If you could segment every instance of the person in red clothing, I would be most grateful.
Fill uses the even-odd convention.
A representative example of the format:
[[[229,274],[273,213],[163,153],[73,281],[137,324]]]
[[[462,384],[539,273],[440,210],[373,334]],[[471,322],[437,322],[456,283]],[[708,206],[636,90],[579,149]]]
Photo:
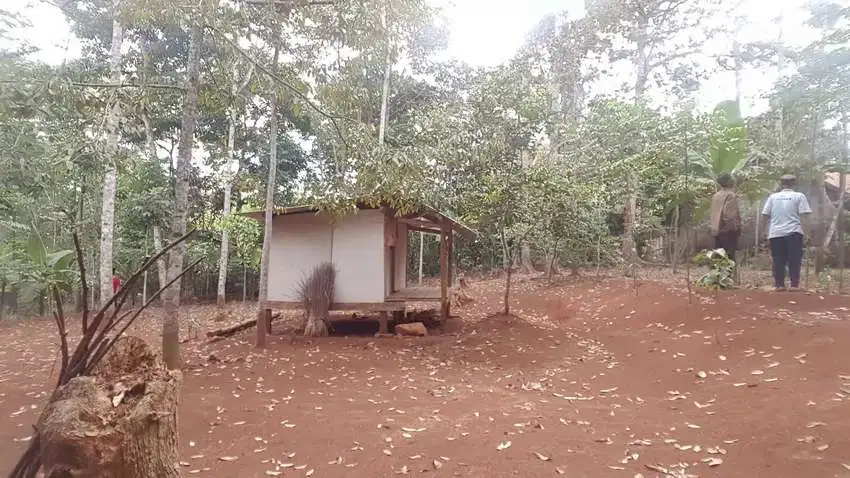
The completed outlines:
[[[113,269],[112,285],[113,291],[113,295],[117,293],[121,286],[121,279],[114,268]]]

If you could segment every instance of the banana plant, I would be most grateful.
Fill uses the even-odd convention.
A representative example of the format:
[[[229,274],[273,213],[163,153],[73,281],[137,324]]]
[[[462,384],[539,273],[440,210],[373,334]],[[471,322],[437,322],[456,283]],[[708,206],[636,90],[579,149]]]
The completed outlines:
[[[709,146],[707,151],[689,151],[686,171],[691,181],[695,182],[696,189],[711,190],[715,187],[716,178],[723,173],[730,173],[736,182],[738,190],[748,200],[755,201],[765,193],[766,187],[759,177],[759,169],[748,150],[748,141],[745,120],[741,117],[736,101],[723,101],[716,106],[712,115],[708,130]],[[698,216],[706,215],[708,207],[708,201],[701,201],[696,208]]]
[[[60,250],[52,251],[48,249],[37,229],[33,225],[30,237],[26,243],[24,252],[21,257],[17,283],[10,284],[17,287],[22,301],[29,302],[40,300],[46,296],[53,287],[64,293],[70,293],[77,279],[73,270],[74,254],[73,250]]]

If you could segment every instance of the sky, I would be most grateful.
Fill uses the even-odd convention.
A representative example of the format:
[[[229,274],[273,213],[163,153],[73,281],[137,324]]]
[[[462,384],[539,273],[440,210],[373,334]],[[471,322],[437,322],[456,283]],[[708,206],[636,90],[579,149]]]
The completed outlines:
[[[576,16],[584,15],[584,0],[458,0],[428,0],[442,9],[450,29],[448,49],[439,56],[443,58],[454,58],[476,66],[494,66],[506,61],[521,47],[529,32],[545,14],[565,11]],[[741,6],[738,10],[746,19],[746,26],[741,35],[743,41],[775,41],[780,33],[779,16],[783,13],[782,32],[783,40],[791,46],[803,45],[811,41],[811,32],[802,26],[803,17],[799,8],[809,0],[741,0]],[[79,53],[79,46],[70,33],[64,18],[58,8],[40,0],[3,0],[3,8],[21,12],[30,20],[32,26],[18,35],[40,49],[39,58],[58,65],[66,56],[74,57]],[[745,72],[742,84],[743,96],[742,108],[745,115],[757,114],[767,107],[763,97],[777,78],[777,71],[762,70]],[[730,72],[713,74],[706,80],[697,96],[697,105],[702,109],[708,109],[718,102],[734,98],[734,75]],[[612,90],[629,80],[630,71],[624,69],[599,80],[603,91]],[[729,38],[716,38],[709,40],[703,61],[709,64],[711,51],[728,51]]]

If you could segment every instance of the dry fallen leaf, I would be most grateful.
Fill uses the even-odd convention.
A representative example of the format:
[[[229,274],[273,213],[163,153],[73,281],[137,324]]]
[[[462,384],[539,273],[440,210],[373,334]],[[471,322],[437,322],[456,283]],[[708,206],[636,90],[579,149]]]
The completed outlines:
[[[432,463],[435,470],[438,470],[442,468],[443,467],[443,463],[440,461],[435,459]]]
[[[113,407],[118,407],[118,406],[122,401],[125,395],[125,391],[123,389],[122,391],[115,395],[112,399],[112,403]]]
[[[724,461],[720,458],[716,457],[713,457],[708,459],[704,460],[708,465],[710,467],[715,467],[721,465]]]
[[[551,458],[542,454],[538,452],[534,452],[534,455],[539,459],[542,461],[550,461],[551,459]]]
[[[512,445],[511,441],[501,442],[497,447],[497,450],[500,451],[504,450],[508,448]]]
[[[234,456],[223,456],[218,458],[221,461],[228,462],[232,462],[238,460],[238,457]]]

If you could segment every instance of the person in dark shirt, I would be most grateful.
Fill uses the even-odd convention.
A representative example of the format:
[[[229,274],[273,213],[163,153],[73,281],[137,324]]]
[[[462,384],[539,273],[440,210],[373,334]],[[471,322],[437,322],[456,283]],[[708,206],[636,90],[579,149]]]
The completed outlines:
[[[715,239],[715,247],[724,249],[728,257],[734,261],[742,228],[738,198],[735,191],[735,181],[729,173],[724,173],[718,176],[717,181],[720,188],[712,198],[711,213],[711,232]]]

